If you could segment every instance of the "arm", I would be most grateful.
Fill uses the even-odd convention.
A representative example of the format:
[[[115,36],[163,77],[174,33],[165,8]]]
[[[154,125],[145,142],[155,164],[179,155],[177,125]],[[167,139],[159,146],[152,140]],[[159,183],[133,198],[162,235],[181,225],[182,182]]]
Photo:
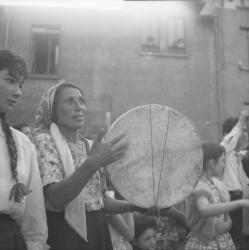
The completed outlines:
[[[247,112],[242,111],[240,115],[239,120],[238,122],[230,132],[230,133],[226,135],[220,144],[225,147],[226,151],[228,154],[233,150],[234,150],[237,145],[239,137],[240,137],[242,130],[246,128],[246,117],[248,116]]]
[[[196,202],[197,208],[202,217],[210,217],[219,215],[224,214],[233,210],[243,207],[249,207],[249,200],[242,200],[244,199],[239,200],[221,203],[214,204],[210,204],[208,200],[205,196],[199,196],[198,198],[197,196]]]
[[[29,167],[30,169],[30,173],[28,183],[28,188],[33,191],[26,197],[24,214],[20,221],[22,234],[23,234],[28,250],[44,250],[49,248],[46,244],[47,238],[47,227],[45,210],[44,203],[43,193],[41,180],[38,167],[37,161],[37,157],[35,149],[32,144],[30,151],[32,155],[31,155]]]
[[[132,205],[127,201],[123,200],[119,200],[113,199],[109,197],[105,197],[103,198],[104,204],[104,209],[105,213],[110,214],[117,214],[129,212],[133,211],[133,205]]]
[[[63,210],[67,204],[75,198],[82,190],[93,175],[101,166],[105,166],[123,157],[124,151],[126,149],[126,145],[122,144],[117,145],[121,138],[122,137],[114,139],[111,143],[105,143],[95,142],[89,155],[85,161],[76,171],[66,178],[64,177],[60,166],[59,155],[56,148],[48,141],[41,140],[37,140],[37,146],[39,150],[40,154],[39,161],[42,174],[43,178],[44,189],[45,195],[47,199],[55,209]]]
[[[86,184],[97,170],[96,165],[92,165],[92,164],[91,160],[87,159],[73,174],[66,178],[58,182],[49,184],[44,187],[44,192],[46,197],[51,204],[54,208],[59,210],[63,210],[67,204],[73,200],[81,191],[85,186]]]
[[[218,234],[223,234],[227,232],[231,229],[232,223],[230,216],[227,214],[225,214],[225,221],[220,222],[215,225],[215,229]]]
[[[130,219],[127,221],[125,221],[125,220],[121,214],[112,214],[107,217],[107,219],[110,225],[121,235],[122,235],[125,240],[129,241],[133,240],[134,236],[134,221]],[[131,217],[131,213],[128,214],[130,214],[130,218]]]
[[[187,227],[186,225],[186,221],[184,213],[177,209],[173,207],[172,207],[168,209],[162,209],[160,212],[161,216],[166,216],[174,218],[176,222],[177,223],[183,227]]]

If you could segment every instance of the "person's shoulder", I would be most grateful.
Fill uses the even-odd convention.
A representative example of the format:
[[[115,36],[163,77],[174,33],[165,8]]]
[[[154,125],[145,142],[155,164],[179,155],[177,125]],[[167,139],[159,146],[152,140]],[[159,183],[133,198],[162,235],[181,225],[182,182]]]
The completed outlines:
[[[30,138],[22,132],[12,127],[11,126],[11,130],[14,135],[18,138],[18,140],[22,141],[24,144],[26,143],[30,144],[31,142]]]
[[[209,198],[210,196],[211,195],[209,186],[201,179],[200,179],[195,188],[193,192],[191,193],[197,197],[201,196],[205,196]]]

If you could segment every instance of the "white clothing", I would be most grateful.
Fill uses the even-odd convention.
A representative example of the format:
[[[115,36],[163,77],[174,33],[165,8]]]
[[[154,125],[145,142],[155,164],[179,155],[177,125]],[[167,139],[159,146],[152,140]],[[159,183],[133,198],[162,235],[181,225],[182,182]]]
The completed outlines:
[[[226,135],[221,143],[226,149],[226,166],[224,170],[224,174],[222,179],[228,191],[239,190],[243,192],[243,198],[249,199],[249,186],[248,188],[249,181],[243,168],[241,158],[243,151],[241,153],[234,150],[237,145],[240,136],[242,131],[243,125],[239,122],[235,126],[230,133]],[[243,207],[243,225],[242,229],[244,234],[249,234],[249,223],[248,221],[249,209]]]
[[[240,190],[242,191],[243,180],[246,175],[243,170],[242,163],[240,158],[239,153],[235,152],[234,150],[238,142],[238,140],[241,134],[241,130],[240,125],[238,122],[237,124],[232,130],[229,134],[226,135],[220,144],[225,147],[226,151],[226,166],[224,170],[224,174],[222,179],[224,183],[229,191],[236,190]]]
[[[86,222],[85,203],[84,191],[83,190],[66,206],[65,211],[65,218],[68,223],[83,239],[87,241],[87,226]],[[65,172],[67,178],[69,176],[75,171],[75,169],[74,163],[71,152],[67,143],[61,133],[58,127],[55,123],[52,123],[50,129],[51,134],[55,141]],[[90,140],[89,143],[91,143]]]
[[[43,190],[37,160],[37,154],[34,146],[26,135],[16,130],[11,128],[14,140],[16,144],[18,156],[17,165],[18,181],[27,186],[31,193],[24,197],[20,203],[15,202],[13,199],[9,201],[9,194],[14,184],[16,184],[12,177],[10,166],[10,159],[5,136],[1,126],[0,127],[0,204],[0,213],[9,215],[20,225],[22,234],[27,246],[28,250],[44,250],[49,248],[46,243],[47,239],[47,222],[46,218],[43,194]]]

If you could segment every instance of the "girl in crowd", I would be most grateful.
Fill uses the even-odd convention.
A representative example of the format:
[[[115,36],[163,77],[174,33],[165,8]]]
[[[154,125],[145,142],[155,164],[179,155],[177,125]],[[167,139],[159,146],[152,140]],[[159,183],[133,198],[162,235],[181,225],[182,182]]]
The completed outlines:
[[[21,95],[21,88],[27,76],[26,65],[23,59],[19,56],[8,50],[2,50],[0,53],[0,119],[1,123],[0,130],[0,214],[0,249],[5,250],[43,250],[48,249],[46,244],[47,236],[47,229],[41,181],[37,161],[37,156],[34,146],[24,134],[10,127],[7,122],[6,116],[12,109]]]
[[[187,213],[186,218],[190,231],[186,245],[184,250],[235,250],[235,246],[229,233],[228,232],[231,227],[231,220],[228,214],[231,211],[243,207],[249,207],[249,200],[242,199],[234,201],[229,201],[230,199],[229,195],[223,183],[219,179],[223,174],[225,163],[225,150],[223,146],[212,142],[206,142],[202,144],[203,154],[203,173],[193,193],[187,200]]]
[[[135,218],[135,237],[133,243],[133,250],[156,250],[156,227],[157,229],[156,221],[154,217],[147,217],[143,215],[136,213]]]
[[[122,136],[109,143],[101,143],[101,136],[98,137],[95,143],[81,136],[79,132],[83,125],[85,120],[86,106],[85,97],[81,90],[74,85],[67,83],[61,83],[49,89],[43,96],[35,120],[35,129],[38,133],[35,140],[38,152],[38,159],[44,190],[48,222],[48,244],[55,250],[111,250],[112,246],[105,213],[123,213],[131,210],[131,205],[126,201],[119,201],[103,196],[106,188],[104,179],[98,170],[103,167],[123,157],[127,147]]]

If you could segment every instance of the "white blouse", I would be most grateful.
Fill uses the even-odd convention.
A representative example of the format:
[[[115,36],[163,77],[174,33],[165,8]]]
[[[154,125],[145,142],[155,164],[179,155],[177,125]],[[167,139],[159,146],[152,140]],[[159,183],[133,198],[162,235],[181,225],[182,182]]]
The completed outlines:
[[[47,237],[47,224],[44,204],[43,191],[37,161],[37,154],[34,146],[26,135],[14,129],[12,129],[13,136],[16,144],[18,155],[17,170],[19,182],[25,184],[31,191],[19,204],[13,200],[9,200],[10,191],[15,183],[12,177],[10,166],[10,160],[5,137],[1,125],[0,127],[0,200],[0,214],[7,214],[11,217],[16,220],[21,227],[21,231],[27,246],[28,250],[44,250],[49,248],[46,243]]]

